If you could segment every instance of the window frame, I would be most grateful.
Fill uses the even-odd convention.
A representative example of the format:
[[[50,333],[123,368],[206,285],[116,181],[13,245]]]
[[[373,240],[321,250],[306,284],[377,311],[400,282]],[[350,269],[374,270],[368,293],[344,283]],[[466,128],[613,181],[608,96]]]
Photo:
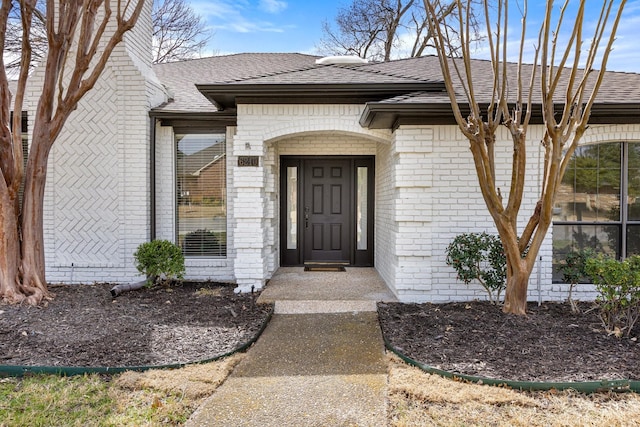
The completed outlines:
[[[628,247],[627,243],[629,226],[640,226],[640,220],[629,220],[628,214],[629,214],[628,198],[629,192],[629,166],[630,144],[637,144],[640,146],[640,141],[607,141],[593,144],[589,144],[589,146],[612,144],[620,144],[620,190],[618,195],[620,212],[619,220],[601,221],[559,221],[555,220],[551,223],[554,231],[560,226],[578,226],[601,227],[616,227],[618,231],[619,240],[616,247],[614,248],[619,258],[624,259],[628,257]],[[556,254],[552,244],[552,255],[553,263],[555,266],[555,261],[562,261]],[[554,280],[553,283],[561,283],[561,281]],[[555,241],[555,234],[551,241]]]
[[[185,126],[173,127],[173,146],[174,166],[174,194],[175,242],[181,248],[186,259],[226,259],[228,256],[228,226],[229,222],[228,213],[228,172],[227,149],[228,137],[226,128],[214,127],[216,128],[196,128]],[[224,243],[220,243],[220,254],[216,255],[206,254],[191,254],[186,252],[180,241],[180,180],[178,170],[178,151],[179,137],[188,135],[213,135],[222,137],[223,150],[224,174],[222,181],[224,182],[224,212],[225,228],[224,232],[225,238]]]

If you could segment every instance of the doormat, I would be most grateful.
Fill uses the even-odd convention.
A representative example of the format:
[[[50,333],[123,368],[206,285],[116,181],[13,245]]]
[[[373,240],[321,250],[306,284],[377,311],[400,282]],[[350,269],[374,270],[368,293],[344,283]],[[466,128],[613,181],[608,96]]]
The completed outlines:
[[[304,267],[304,271],[315,272],[345,272],[346,270],[344,266],[340,265],[307,265]]]

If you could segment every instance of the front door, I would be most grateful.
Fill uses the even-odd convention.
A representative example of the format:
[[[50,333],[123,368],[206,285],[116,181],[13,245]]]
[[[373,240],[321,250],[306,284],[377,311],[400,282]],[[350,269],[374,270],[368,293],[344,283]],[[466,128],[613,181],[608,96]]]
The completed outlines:
[[[356,266],[373,266],[373,157],[294,157],[282,156],[281,164],[281,265],[300,265],[318,263],[337,263]]]
[[[352,187],[351,160],[323,160],[309,159],[303,161],[304,180],[303,193],[303,227],[304,239],[303,258],[305,263],[322,262],[330,262],[350,264],[351,244],[351,232],[353,212],[351,191]]]

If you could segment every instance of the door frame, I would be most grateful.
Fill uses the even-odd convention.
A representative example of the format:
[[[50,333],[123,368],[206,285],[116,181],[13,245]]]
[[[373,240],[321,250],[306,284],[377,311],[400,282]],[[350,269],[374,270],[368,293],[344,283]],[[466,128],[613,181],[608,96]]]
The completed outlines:
[[[280,156],[280,266],[304,266],[304,214],[303,210],[304,172],[303,168],[306,160],[350,160],[352,167],[350,182],[351,189],[350,212],[352,212],[349,230],[351,246],[349,265],[354,266],[370,267],[374,266],[374,251],[375,187],[375,156],[314,156],[310,155],[294,156]],[[356,233],[356,221],[357,173],[358,167],[368,167],[367,188],[367,250],[357,250]],[[287,171],[288,167],[296,167],[297,189],[296,244],[296,249],[287,249],[287,208],[288,194]]]

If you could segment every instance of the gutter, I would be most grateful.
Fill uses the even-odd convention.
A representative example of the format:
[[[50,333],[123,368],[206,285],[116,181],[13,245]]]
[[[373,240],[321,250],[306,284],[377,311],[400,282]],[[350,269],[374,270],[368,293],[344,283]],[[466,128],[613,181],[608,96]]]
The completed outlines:
[[[442,91],[445,85],[441,82],[411,81],[384,84],[364,83],[274,83],[252,84],[235,83],[227,84],[196,84],[197,89],[210,101],[220,109],[234,108],[239,102],[244,103],[270,103],[281,104],[300,103],[304,104],[313,103],[328,104],[326,103],[349,104],[379,100],[417,91],[438,92]]]
[[[360,125],[364,128],[375,129],[396,129],[402,125],[448,125],[456,123],[450,103],[437,102],[431,103],[418,102],[414,103],[408,102],[393,103],[389,102],[368,102],[359,120]],[[602,103],[593,105],[589,121],[589,125],[602,124],[640,124],[640,103]],[[534,104],[530,124],[543,124],[541,104]],[[467,116],[470,110],[467,103],[459,103],[463,118]],[[564,109],[564,104],[557,104],[555,110],[560,115]],[[480,110],[484,112],[488,109],[488,104],[480,104]]]

